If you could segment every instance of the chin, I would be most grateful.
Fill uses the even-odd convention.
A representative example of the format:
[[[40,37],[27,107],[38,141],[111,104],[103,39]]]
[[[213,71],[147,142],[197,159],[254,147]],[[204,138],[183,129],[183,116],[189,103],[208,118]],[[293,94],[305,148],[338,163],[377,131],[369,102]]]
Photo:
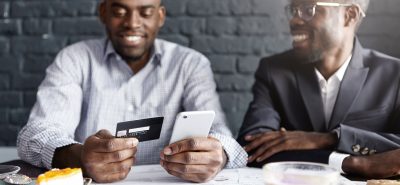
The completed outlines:
[[[320,50],[309,51],[311,50],[299,49],[294,49],[294,52],[297,59],[299,59],[299,62],[305,64],[315,63],[321,60],[322,52],[318,51]]]
[[[122,58],[126,60],[129,60],[130,62],[132,61],[136,61],[142,59],[145,54],[146,53],[141,51],[139,52],[140,51],[135,52],[129,51],[127,52],[119,52]]]

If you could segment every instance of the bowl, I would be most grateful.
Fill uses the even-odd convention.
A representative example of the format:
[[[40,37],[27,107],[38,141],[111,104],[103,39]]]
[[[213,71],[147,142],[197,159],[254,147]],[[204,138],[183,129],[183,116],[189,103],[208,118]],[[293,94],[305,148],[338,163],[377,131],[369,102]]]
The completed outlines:
[[[327,165],[318,163],[302,162],[278,162],[274,163],[270,163],[263,166],[263,176],[265,185],[338,185],[339,181],[340,172],[333,168]]]
[[[14,174],[18,172],[19,172],[20,168],[21,167],[10,165],[0,165],[0,180],[5,178],[7,175]]]

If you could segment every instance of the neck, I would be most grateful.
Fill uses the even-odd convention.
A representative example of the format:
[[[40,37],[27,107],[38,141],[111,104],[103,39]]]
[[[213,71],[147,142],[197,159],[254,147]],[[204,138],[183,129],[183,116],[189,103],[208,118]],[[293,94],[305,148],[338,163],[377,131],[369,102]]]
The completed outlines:
[[[330,52],[327,53],[321,61],[316,64],[316,67],[320,73],[324,76],[325,79],[329,79],[346,61],[351,54],[353,49],[353,40],[352,42],[348,42],[343,45],[342,47],[338,48],[335,49]]]
[[[133,72],[135,74],[139,72],[140,70],[144,68],[149,61],[150,59],[150,52],[148,52],[148,53],[141,57],[142,58],[136,59],[125,59],[126,62]]]

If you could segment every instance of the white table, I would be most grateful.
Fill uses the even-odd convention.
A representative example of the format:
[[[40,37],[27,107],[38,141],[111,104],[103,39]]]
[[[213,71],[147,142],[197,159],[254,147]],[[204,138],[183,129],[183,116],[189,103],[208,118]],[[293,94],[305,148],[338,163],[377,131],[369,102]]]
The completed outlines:
[[[137,166],[133,167],[130,173],[126,179],[120,182],[112,183],[112,185],[191,185],[195,184],[204,185],[263,185],[262,174],[262,170],[258,168],[224,169],[214,180],[206,183],[191,183],[170,175],[159,165],[145,165],[143,166]],[[353,182],[347,179],[343,178],[341,180],[341,185],[365,185],[365,182]]]

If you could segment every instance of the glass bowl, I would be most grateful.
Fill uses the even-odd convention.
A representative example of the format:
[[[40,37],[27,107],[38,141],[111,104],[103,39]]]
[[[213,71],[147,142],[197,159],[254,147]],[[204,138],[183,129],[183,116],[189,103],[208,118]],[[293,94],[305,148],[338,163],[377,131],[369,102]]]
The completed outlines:
[[[305,162],[277,162],[275,163],[270,163],[263,166],[263,176],[265,185],[335,185],[339,184],[339,180],[340,172],[333,168],[329,166],[324,164]]]

